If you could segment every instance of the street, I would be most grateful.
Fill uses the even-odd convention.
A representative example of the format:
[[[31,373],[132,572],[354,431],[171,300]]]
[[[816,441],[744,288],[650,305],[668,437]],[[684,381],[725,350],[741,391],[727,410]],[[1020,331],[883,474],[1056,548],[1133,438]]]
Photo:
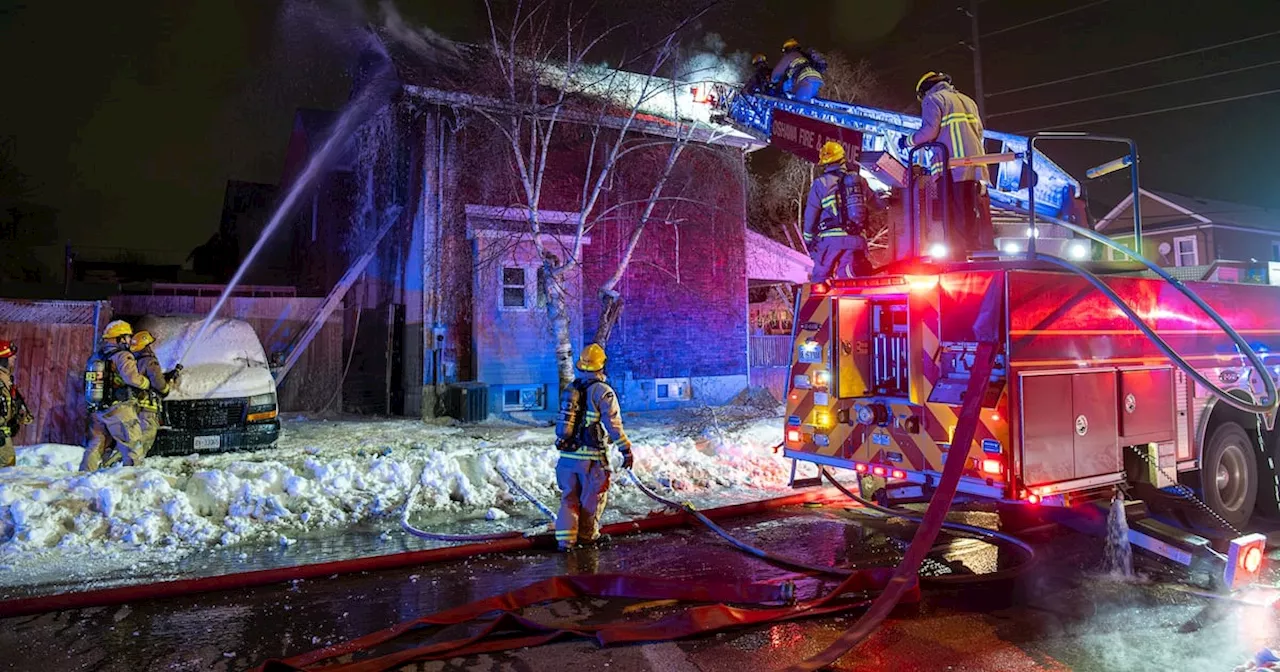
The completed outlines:
[[[497,594],[558,574],[623,573],[698,581],[708,579],[760,582],[794,579],[801,599],[822,590],[822,580],[791,574],[736,551],[705,530],[684,528],[669,533],[622,537],[606,548],[566,555],[548,552],[479,557],[459,562],[277,585],[241,592],[222,592],[5,620],[0,630],[5,670],[243,670],[273,658],[296,655],[433,612]],[[1167,567],[1139,555],[1137,580],[1125,582],[1098,575],[1102,543],[1056,526],[1027,537],[1037,549],[1038,563],[1011,583],[978,584],[961,590],[927,587],[922,604],[901,606],[870,640],[840,662],[840,670],[1230,670],[1265,645],[1280,645],[1280,630],[1271,611],[1198,596],[1178,587]],[[852,623],[858,613],[732,631],[690,640],[602,649],[584,641],[407,667],[424,670],[501,670],[590,669],[731,671],[778,669],[822,649]],[[881,522],[837,506],[786,509],[772,516],[738,519],[725,524],[732,533],[763,548],[817,564],[892,564],[911,527]],[[659,602],[589,599],[552,603],[527,610],[524,615],[543,622],[585,623],[654,618],[679,608]],[[983,573],[1014,561],[985,543],[943,536],[930,558]],[[975,514],[969,522],[983,522],[990,514]]]

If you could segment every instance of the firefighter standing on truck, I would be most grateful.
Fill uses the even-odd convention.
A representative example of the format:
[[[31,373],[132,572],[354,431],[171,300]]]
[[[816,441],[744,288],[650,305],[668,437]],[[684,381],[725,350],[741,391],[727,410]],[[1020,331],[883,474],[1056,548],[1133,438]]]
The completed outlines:
[[[782,46],[782,56],[772,71],[772,83],[775,89],[801,102],[809,102],[817,95],[824,83],[822,72],[826,70],[826,61],[816,51],[802,48],[797,40],[793,38],[787,40]]]
[[[16,456],[13,438],[21,427],[32,423],[34,419],[22,397],[17,390],[12,380],[11,360],[17,355],[17,347],[8,341],[0,340],[0,468],[15,466]]]
[[[577,362],[579,376],[562,394],[560,412],[556,429],[560,457],[556,467],[556,478],[562,494],[555,535],[558,547],[564,551],[605,541],[599,531],[599,521],[605,507],[611,475],[608,459],[608,448],[611,441],[618,447],[623,457],[622,469],[630,469],[633,464],[631,443],[625,434],[616,395],[603,373],[606,356],[602,347],[593,343],[584,348]]]
[[[138,460],[143,459],[153,446],[161,424],[163,404],[163,400],[170,392],[170,384],[176,381],[181,370],[180,364],[168,373],[164,371],[152,346],[156,340],[147,330],[140,330],[131,337],[130,349],[134,354],[138,370],[146,377],[150,387],[138,397],[138,417],[143,445]]]
[[[930,71],[917,81],[916,94],[921,103],[922,127],[912,135],[901,137],[899,144],[902,149],[936,141],[944,145],[951,159],[985,155],[983,123],[978,113],[977,104],[968,96],[956,90],[949,75]],[[951,212],[958,236],[952,236],[952,243],[957,249],[957,258],[963,259],[972,251],[994,249],[994,233],[986,184],[990,181],[986,165],[954,167],[950,171]],[[942,166],[941,157],[936,157],[930,167],[930,173],[940,174]]]
[[[883,209],[887,205],[858,172],[847,170],[845,164],[846,152],[843,145],[829,140],[820,148],[819,165],[825,170],[811,185],[804,212],[804,239],[814,263],[810,282],[823,282],[836,276],[849,277],[848,269],[852,268],[852,277],[869,275],[873,271],[867,255],[868,247],[864,232],[869,220],[871,203]]]
[[[85,378],[86,400],[90,417],[89,440],[81,466],[81,471],[94,471],[102,464],[104,453],[112,447],[119,452],[125,466],[134,466],[141,461],[143,453],[142,432],[137,413],[139,395],[150,389],[150,382],[138,369],[136,361],[128,346],[134,331],[129,323],[117,320],[108,324],[102,334],[103,342],[87,363]]]
[[[762,53],[756,53],[752,59],[752,73],[743,89],[745,93],[753,93],[774,94],[774,87],[772,81],[772,67],[769,63],[766,55]]]

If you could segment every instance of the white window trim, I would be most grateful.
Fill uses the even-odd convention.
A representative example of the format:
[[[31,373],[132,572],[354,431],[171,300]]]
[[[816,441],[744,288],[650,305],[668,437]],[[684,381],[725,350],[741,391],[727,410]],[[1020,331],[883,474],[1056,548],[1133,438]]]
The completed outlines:
[[[1194,235],[1190,236],[1173,237],[1173,253],[1175,266],[1179,267],[1188,266],[1198,266],[1200,262],[1198,251],[1198,245],[1197,236]],[[1182,253],[1179,248],[1179,243],[1185,241],[1191,241],[1191,253],[1193,258],[1191,264],[1182,264]]]
[[[504,412],[531,411],[538,411],[546,409],[546,401],[545,386],[539,385],[515,385],[503,387],[503,392],[502,407]],[[535,391],[538,397],[539,403],[533,406],[526,406],[521,403],[513,404],[508,404],[506,400],[506,394],[510,392],[514,392],[521,396],[524,391]]]
[[[498,267],[497,298],[499,311],[528,311],[532,309],[535,302],[531,300],[531,294],[536,295],[536,288],[531,288],[531,284],[536,284],[536,269],[524,265],[503,263]],[[524,300],[522,306],[506,306],[505,301],[505,291],[507,287],[504,276],[505,270],[520,268],[524,274],[524,284],[523,288]]]
[[[1272,246],[1271,257],[1268,261],[1275,262],[1280,262],[1276,257],[1280,255],[1276,254],[1278,248],[1280,248],[1280,240],[1272,240],[1271,245]]]

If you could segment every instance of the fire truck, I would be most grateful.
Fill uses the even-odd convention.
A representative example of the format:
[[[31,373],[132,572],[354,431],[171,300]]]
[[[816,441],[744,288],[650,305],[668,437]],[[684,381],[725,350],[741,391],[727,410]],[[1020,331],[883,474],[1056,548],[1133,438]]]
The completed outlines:
[[[896,150],[896,136],[920,127],[916,117],[820,99],[808,103],[721,90],[713,101],[725,121],[770,140],[780,125],[801,117],[837,128],[826,133],[787,133],[787,138],[809,137],[814,152],[824,139],[853,137],[864,173],[905,190],[907,201],[892,263],[871,276],[804,285],[797,291],[783,449],[793,460],[852,470],[893,500],[927,499],[950,450],[964,450],[967,461],[958,491],[971,497],[1060,505],[1138,483],[1169,489],[1194,488],[1205,505],[1229,527],[1243,527],[1258,506],[1275,508],[1280,492],[1276,470],[1280,440],[1273,428],[1280,360],[1269,366],[1265,359],[1280,346],[1280,288],[1258,285],[1179,282],[1149,263],[1088,262],[1064,253],[1077,240],[1124,249],[1082,225],[1079,183],[1039,151],[1038,141],[1080,139],[1126,142],[1126,156],[1087,172],[1089,178],[1129,168],[1137,201],[1137,150],[1131,141],[1078,134],[1044,134],[1028,137],[988,132],[988,143],[1000,143],[1001,152],[978,160],[998,165],[990,192],[995,210],[1025,216],[1031,234],[983,257],[947,261],[936,231],[945,231],[946,208],[928,207],[940,197],[916,180],[918,157]],[[981,341],[991,340],[997,354],[985,385],[976,435],[968,447],[951,445],[967,387]],[[1037,239],[1037,221],[1075,235],[1059,244]],[[1134,240],[1141,244],[1140,212],[1135,209]]]

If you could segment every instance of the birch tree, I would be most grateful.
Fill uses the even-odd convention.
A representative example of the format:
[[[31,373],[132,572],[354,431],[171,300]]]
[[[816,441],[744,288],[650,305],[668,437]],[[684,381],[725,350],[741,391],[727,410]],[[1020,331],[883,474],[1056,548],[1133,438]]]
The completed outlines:
[[[678,55],[677,40],[682,31],[707,10],[696,11],[651,42],[633,48],[621,56],[616,67],[596,65],[602,45],[619,34],[622,26],[601,26],[590,13],[558,10],[547,3],[498,3],[486,0],[490,31],[487,55],[486,93],[508,104],[506,110],[478,110],[504,139],[528,233],[542,265],[541,279],[555,346],[558,375],[562,389],[574,378],[571,325],[566,282],[582,264],[584,240],[594,224],[622,208],[623,203],[605,207],[606,191],[621,161],[633,152],[651,149],[654,142],[643,139],[644,129],[649,122],[640,114],[644,105],[672,85],[662,74]],[[569,231],[551,228],[539,217],[553,177],[549,157],[564,133],[585,134],[586,164],[578,180],[579,190]],[[615,290],[629,265],[639,241],[660,203],[667,199],[668,179],[695,130],[688,128],[671,139],[665,167],[642,207],[639,220],[629,239],[621,264],[605,284],[605,314],[615,321],[621,305]],[[569,234],[573,243],[553,252],[548,242],[556,234]],[[601,333],[607,341],[610,327]]]

